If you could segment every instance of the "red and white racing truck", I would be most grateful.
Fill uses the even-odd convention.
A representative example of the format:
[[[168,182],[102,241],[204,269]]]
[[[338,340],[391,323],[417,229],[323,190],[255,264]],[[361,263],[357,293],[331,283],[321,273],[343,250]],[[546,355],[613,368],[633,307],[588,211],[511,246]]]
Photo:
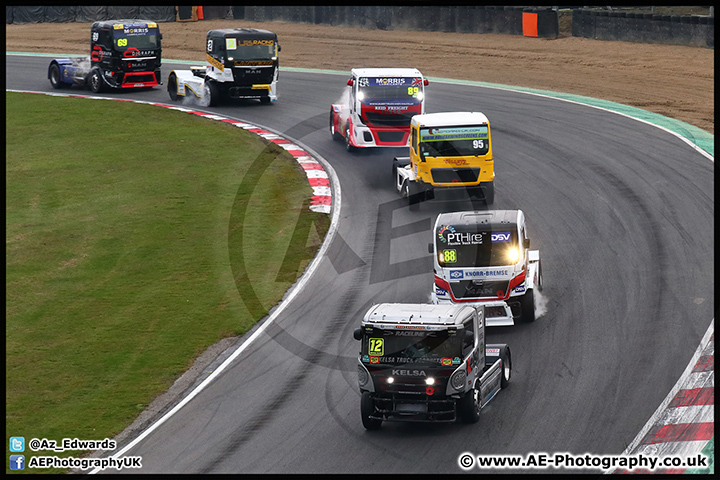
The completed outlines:
[[[429,246],[429,252],[434,255],[434,288],[431,294],[432,303],[484,304],[487,326],[514,325],[516,320],[523,322],[534,322],[536,315],[534,292],[542,289],[542,269],[539,250],[531,250],[524,213],[520,210],[483,210],[478,211],[439,213],[434,226],[434,241]]]
[[[424,87],[428,85],[428,80],[424,79],[420,71],[414,68],[359,68],[351,70],[351,77],[347,82],[348,87],[340,103],[333,104],[330,111],[329,126],[333,140],[340,141],[344,139],[348,152],[357,148],[374,147],[407,147],[409,143],[410,121],[413,116],[424,113]]]

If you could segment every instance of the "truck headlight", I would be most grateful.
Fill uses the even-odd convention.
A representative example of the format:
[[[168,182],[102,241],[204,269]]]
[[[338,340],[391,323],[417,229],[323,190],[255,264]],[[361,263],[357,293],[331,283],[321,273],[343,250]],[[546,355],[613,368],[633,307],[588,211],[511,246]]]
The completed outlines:
[[[368,372],[362,365],[358,365],[358,382],[360,386],[365,386],[368,382],[370,377]]]
[[[508,252],[508,258],[513,264],[517,262],[519,258],[519,253],[518,249],[514,248],[510,248]]]
[[[452,388],[459,392],[464,391],[466,379],[467,379],[467,374],[464,367],[460,367],[453,373],[450,379],[450,384]]]

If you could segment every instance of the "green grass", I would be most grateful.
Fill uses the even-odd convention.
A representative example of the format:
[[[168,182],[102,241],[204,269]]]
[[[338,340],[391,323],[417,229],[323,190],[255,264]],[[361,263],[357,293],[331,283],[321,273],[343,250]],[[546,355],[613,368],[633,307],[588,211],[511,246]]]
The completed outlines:
[[[306,204],[313,193],[302,170],[286,151],[236,127],[149,105],[6,92],[6,445],[9,437],[101,439],[119,434],[156,396],[167,390],[205,349],[224,337],[243,334],[275,305],[311,260],[328,228],[329,216],[309,211]]]

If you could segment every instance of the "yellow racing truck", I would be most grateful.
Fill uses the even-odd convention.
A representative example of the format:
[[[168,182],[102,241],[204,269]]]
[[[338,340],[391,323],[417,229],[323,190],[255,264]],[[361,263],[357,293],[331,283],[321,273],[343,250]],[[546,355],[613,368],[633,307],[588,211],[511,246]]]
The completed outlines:
[[[411,118],[409,157],[394,157],[393,162],[393,176],[396,189],[402,196],[407,198],[411,209],[417,209],[421,201],[433,198],[436,190],[449,189],[465,189],[469,195],[484,199],[487,205],[494,203],[494,165],[489,121],[482,112],[443,112],[417,115]]]

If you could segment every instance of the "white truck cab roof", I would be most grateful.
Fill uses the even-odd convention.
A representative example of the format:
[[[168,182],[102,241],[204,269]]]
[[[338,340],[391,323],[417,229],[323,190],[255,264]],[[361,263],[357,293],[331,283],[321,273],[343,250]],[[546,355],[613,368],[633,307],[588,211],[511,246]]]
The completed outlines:
[[[477,211],[469,211],[441,213],[436,220],[436,224],[440,222],[447,224],[451,224],[455,226],[466,225],[486,224],[491,225],[520,225],[524,223],[524,215],[522,210],[481,210]]]
[[[413,116],[411,123],[413,126],[428,127],[459,126],[464,125],[480,125],[489,123],[487,117],[482,112],[441,112],[439,113],[433,113],[417,115]]]
[[[471,316],[478,311],[476,306],[457,304],[418,304],[384,303],[373,306],[366,314],[362,322],[364,326],[375,325],[404,324],[410,326],[449,326],[456,325],[460,326]]]
[[[355,77],[422,77],[421,72],[415,68],[355,68],[351,70],[351,74]]]

